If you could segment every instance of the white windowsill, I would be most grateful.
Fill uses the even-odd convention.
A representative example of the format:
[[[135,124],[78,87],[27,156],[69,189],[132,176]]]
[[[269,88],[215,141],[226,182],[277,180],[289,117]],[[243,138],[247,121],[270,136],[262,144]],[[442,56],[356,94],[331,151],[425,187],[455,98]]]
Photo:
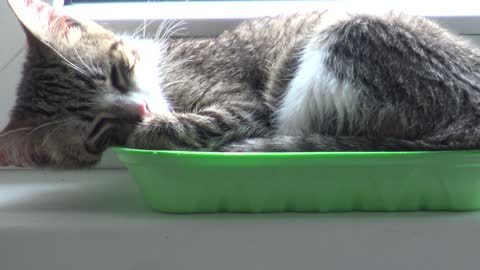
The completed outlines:
[[[187,269],[232,270],[257,269],[318,269],[401,270],[412,269],[433,270],[478,269],[478,249],[480,241],[480,212],[354,213],[320,214],[264,214],[174,215],[151,212],[144,204],[136,186],[124,170],[97,170],[73,172],[23,171],[20,175],[13,171],[0,172],[0,257],[2,270],[44,269],[49,270],[71,270],[98,269],[107,270],[148,269],[183,270]]]
[[[186,26],[188,30],[183,34],[193,36],[216,35],[225,30],[233,27],[243,20],[264,16],[270,16],[280,14],[289,14],[317,10],[321,11],[328,10],[345,11],[351,13],[359,13],[380,14],[393,10],[403,12],[407,14],[425,16],[437,21],[446,27],[459,34],[465,34],[469,35],[480,34],[480,5],[472,5],[471,1],[456,1],[453,6],[452,2],[408,1],[274,1],[231,1],[227,2],[167,2],[145,3],[115,3],[77,4],[65,7],[66,12],[74,16],[91,19],[111,27],[114,31],[133,32],[145,21],[181,20],[187,22]]]

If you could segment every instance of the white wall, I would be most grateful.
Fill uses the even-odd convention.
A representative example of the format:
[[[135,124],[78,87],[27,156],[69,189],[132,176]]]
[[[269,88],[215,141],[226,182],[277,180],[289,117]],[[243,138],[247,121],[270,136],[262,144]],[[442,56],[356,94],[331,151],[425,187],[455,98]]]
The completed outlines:
[[[0,68],[4,66],[25,44],[25,38],[22,30],[18,22],[9,7],[6,0],[0,0]],[[20,72],[24,56],[22,52],[6,69],[0,72],[0,130],[5,125],[8,119],[8,114],[14,102],[15,92],[16,86],[20,78]]]

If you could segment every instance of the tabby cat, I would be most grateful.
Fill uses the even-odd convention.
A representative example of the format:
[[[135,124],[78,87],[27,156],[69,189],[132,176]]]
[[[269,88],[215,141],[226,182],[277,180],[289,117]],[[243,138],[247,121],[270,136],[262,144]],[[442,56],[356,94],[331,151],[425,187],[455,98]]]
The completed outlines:
[[[8,0],[25,31],[28,43],[28,52],[10,121],[0,136],[0,164],[7,165],[67,168],[92,166],[109,146],[121,146],[146,149],[172,149],[210,151],[396,151],[468,149],[480,148],[480,51],[426,19],[392,14],[381,16],[360,15],[341,17],[325,12],[263,18],[245,22],[232,31],[227,31],[217,37],[197,39],[189,38],[145,39],[117,35],[93,22],[72,18],[37,0]]]

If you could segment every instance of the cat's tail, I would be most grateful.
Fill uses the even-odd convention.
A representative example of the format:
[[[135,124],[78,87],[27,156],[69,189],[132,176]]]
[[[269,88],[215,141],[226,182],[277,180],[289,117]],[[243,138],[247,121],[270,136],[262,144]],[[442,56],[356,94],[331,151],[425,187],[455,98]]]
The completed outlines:
[[[367,137],[345,136],[327,136],[316,134],[305,136],[275,136],[268,138],[253,138],[231,144],[222,148],[221,151],[232,152],[325,152],[372,151],[427,151],[458,150],[464,150],[477,148],[473,145],[453,142],[448,143],[440,142],[435,142],[435,140],[408,140],[392,138],[379,138]]]

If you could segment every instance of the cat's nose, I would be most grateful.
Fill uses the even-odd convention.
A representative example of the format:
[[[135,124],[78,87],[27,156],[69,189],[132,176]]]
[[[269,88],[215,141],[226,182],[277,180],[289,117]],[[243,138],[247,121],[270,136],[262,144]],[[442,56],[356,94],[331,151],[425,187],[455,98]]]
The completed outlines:
[[[137,106],[137,112],[141,117],[146,116],[151,114],[151,112],[149,108],[147,103],[145,102],[140,102]]]

